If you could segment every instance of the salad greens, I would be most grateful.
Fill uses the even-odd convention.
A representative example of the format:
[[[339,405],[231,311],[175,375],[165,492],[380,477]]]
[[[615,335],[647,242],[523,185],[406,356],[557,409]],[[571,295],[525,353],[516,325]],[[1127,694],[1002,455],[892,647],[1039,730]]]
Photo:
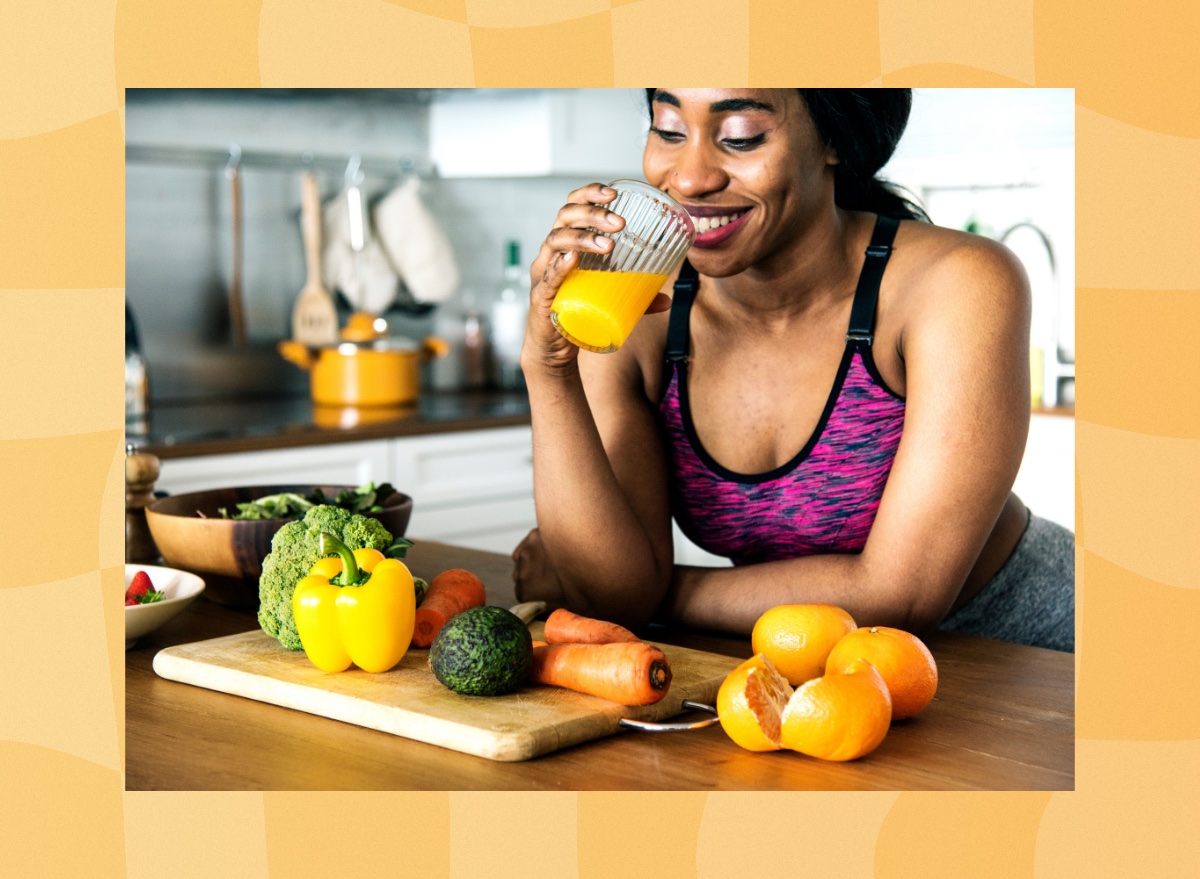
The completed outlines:
[[[239,520],[285,519],[303,517],[308,510],[319,505],[333,505],[357,514],[382,511],[382,504],[397,491],[390,483],[377,484],[370,482],[351,490],[342,489],[332,499],[318,487],[305,496],[294,493],[279,493],[236,504],[237,512],[231,513],[226,507],[218,510],[221,518]]]

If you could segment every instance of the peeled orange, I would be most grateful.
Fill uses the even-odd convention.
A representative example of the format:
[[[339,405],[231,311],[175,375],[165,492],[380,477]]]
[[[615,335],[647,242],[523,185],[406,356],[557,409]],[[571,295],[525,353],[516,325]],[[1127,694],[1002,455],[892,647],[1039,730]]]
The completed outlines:
[[[825,760],[842,761],[857,759],[873,751],[886,738],[891,718],[890,696],[880,674],[867,661],[859,660],[848,674],[833,673],[808,681],[787,697],[785,688],[791,688],[776,671],[765,665],[750,669],[746,675],[745,700],[761,735],[774,746],[796,751]]]
[[[849,613],[841,608],[827,604],[791,604],[777,606],[765,612],[756,622],[752,631],[751,640],[754,652],[764,654],[793,686],[823,675],[830,652],[841,639],[856,628],[855,622]]]
[[[775,710],[773,722],[768,719],[766,732],[757,715],[770,716],[763,702],[768,701],[776,703],[780,709],[791,695],[793,689],[775,670],[768,659],[761,655],[756,655],[741,664],[726,677],[718,691],[716,705],[719,722],[726,733],[736,744],[750,751],[771,751],[780,749],[779,711]],[[756,680],[753,686],[755,705],[751,705],[746,694],[750,679]]]
[[[826,672],[843,672],[850,668],[854,661],[864,658],[876,668],[887,685],[892,701],[892,719],[901,719],[911,717],[921,712],[932,702],[938,686],[938,674],[935,660],[925,644],[913,634],[899,629],[878,626],[859,628],[846,635],[831,651],[826,664]]]
[[[832,673],[808,682],[797,689],[784,710],[781,719],[781,743],[783,747],[825,760],[843,761],[856,759],[872,752],[886,737],[892,717],[890,696],[881,674],[866,660],[857,660],[847,673]]]

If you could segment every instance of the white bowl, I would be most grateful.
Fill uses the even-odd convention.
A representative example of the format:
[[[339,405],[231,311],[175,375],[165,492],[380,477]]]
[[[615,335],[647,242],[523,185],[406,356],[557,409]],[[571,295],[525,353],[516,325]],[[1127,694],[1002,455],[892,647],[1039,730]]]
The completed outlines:
[[[154,588],[166,593],[164,598],[156,602],[125,607],[126,650],[130,648],[137,639],[153,631],[180,612],[194,599],[204,591],[205,583],[200,577],[194,574],[167,567],[137,564],[125,564],[125,582],[127,590],[136,572],[143,571],[148,575]]]

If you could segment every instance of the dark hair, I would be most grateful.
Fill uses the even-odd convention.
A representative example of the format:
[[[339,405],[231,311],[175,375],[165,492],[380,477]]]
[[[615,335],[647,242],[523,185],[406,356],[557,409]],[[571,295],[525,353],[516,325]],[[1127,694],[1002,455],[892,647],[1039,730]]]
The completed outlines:
[[[834,170],[834,199],[837,206],[850,210],[862,210],[897,218],[929,221],[927,214],[915,201],[901,194],[897,187],[875,176],[891,157],[906,127],[912,104],[911,89],[873,88],[869,89],[798,89],[820,137],[837,154],[838,162]],[[652,114],[655,89],[646,89],[648,103]]]

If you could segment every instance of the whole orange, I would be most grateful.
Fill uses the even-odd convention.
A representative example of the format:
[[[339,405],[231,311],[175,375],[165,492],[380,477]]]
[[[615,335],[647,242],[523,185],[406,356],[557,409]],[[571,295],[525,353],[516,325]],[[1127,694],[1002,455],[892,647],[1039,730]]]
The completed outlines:
[[[790,604],[777,606],[763,613],[753,627],[751,638],[753,652],[763,654],[770,659],[778,671],[794,686],[823,675],[829,653],[841,639],[857,627],[850,614],[841,608],[827,604]]]
[[[779,750],[780,728],[779,724],[780,712],[792,693],[792,689],[774,669],[768,659],[761,655],[756,655],[741,664],[727,676],[718,691],[716,703],[719,722],[729,737],[739,746],[752,751],[768,751]],[[773,713],[765,711],[763,702],[773,701],[777,706]],[[763,727],[755,710],[767,717],[774,717]],[[750,689],[754,692],[753,706],[747,696],[748,684],[754,682]]]
[[[902,719],[916,715],[928,706],[936,693],[938,682],[937,666],[932,654],[920,639],[908,632],[894,628],[877,626],[859,628],[848,634],[832,649],[826,664],[826,672],[845,672],[855,660],[864,659],[871,663],[883,677],[892,698],[893,719]]]
[[[890,697],[882,675],[864,659],[852,664],[848,673],[830,673],[806,683],[797,689],[784,710],[781,719],[781,743],[783,747],[825,760],[842,761],[857,759],[873,751],[886,738],[892,715]]]

